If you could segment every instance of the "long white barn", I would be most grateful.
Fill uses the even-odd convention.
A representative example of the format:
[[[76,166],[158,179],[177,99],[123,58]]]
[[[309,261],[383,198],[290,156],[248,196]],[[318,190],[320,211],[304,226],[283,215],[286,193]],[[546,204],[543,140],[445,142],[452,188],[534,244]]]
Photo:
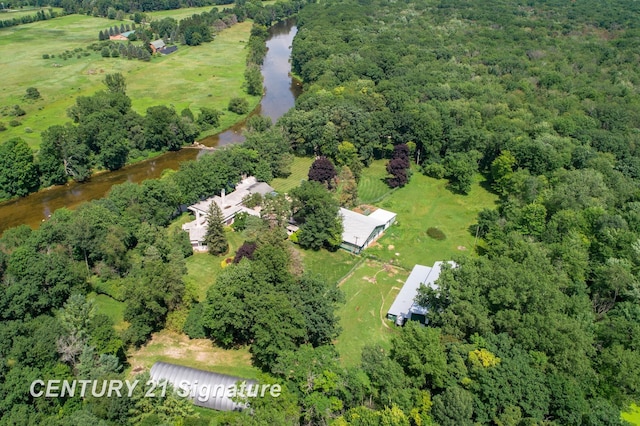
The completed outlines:
[[[403,325],[406,320],[414,320],[418,321],[422,324],[426,324],[426,316],[429,308],[418,305],[415,301],[420,286],[424,285],[437,291],[438,287],[434,282],[439,278],[442,266],[444,262],[438,261],[431,267],[420,265],[415,265],[413,269],[389,310],[387,314],[387,318],[393,321],[398,325]],[[452,267],[457,267],[454,261],[448,262]]]

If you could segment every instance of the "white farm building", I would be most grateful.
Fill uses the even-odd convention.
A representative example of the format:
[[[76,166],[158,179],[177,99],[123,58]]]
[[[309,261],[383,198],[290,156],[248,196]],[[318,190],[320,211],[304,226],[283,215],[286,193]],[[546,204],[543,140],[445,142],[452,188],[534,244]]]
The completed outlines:
[[[343,225],[342,243],[340,247],[357,254],[370,245],[390,226],[396,221],[396,213],[381,209],[377,209],[367,216],[360,213],[342,208],[338,211],[342,219]]]
[[[420,265],[415,265],[413,269],[389,310],[387,314],[387,318],[393,321],[398,325],[403,325],[406,320],[414,320],[418,321],[422,324],[426,324],[426,316],[429,308],[418,305],[415,301],[420,286],[424,285],[435,290],[439,287],[434,282],[439,278],[442,266],[444,262],[438,261],[431,267]],[[448,261],[449,265],[456,268],[456,264],[452,261]]]

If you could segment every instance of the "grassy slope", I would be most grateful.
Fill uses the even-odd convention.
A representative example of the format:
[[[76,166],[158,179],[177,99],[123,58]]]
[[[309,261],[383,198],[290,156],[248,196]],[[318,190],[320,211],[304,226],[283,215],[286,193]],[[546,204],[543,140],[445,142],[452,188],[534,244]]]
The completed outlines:
[[[387,185],[384,180],[387,175],[386,170],[386,161],[379,160],[371,163],[369,167],[363,170],[358,186],[358,197],[361,203],[372,203],[381,199],[391,193],[391,189]]]
[[[0,133],[0,142],[16,136],[23,137],[34,149],[40,142],[40,132],[50,126],[68,121],[66,111],[75,101],[75,97],[90,95],[104,87],[102,81],[105,73],[122,72],[127,79],[128,93],[133,101],[133,108],[142,113],[150,106],[163,104],[174,105],[178,111],[189,105],[196,113],[201,106],[225,109],[231,97],[246,95],[242,89],[246,55],[245,44],[250,34],[251,22],[243,22],[217,35],[214,41],[197,47],[180,46],[177,52],[169,56],[153,58],[149,63],[119,58],[104,59],[97,53],[78,59],[63,60],[57,57],[62,51],[83,48],[96,41],[98,32],[113,25],[115,21],[79,15],[71,15],[51,20],[0,30],[0,66],[3,70],[3,84],[0,88],[0,106],[19,104],[28,114],[20,119],[23,125]],[[37,87],[43,99],[33,102],[24,101],[23,96],[27,87]],[[238,120],[239,116],[225,113],[221,120],[221,129],[229,126]],[[56,55],[56,59],[42,60],[43,53]],[[251,97],[250,102],[253,107],[259,102],[259,97]],[[0,121],[7,123],[12,118],[0,116]],[[25,133],[27,127],[33,129],[33,133]]]
[[[295,157],[294,161],[291,167],[291,175],[286,178],[275,178],[270,184],[275,190],[281,193],[287,193],[292,189],[300,185],[301,181],[308,179],[308,172],[314,158],[306,157]]]
[[[367,260],[362,263],[354,272],[342,282],[340,286],[345,296],[346,303],[337,310],[342,331],[335,343],[337,349],[340,354],[343,365],[348,366],[354,366],[359,363],[362,349],[365,345],[378,343],[388,348],[390,339],[397,330],[392,323],[385,319],[386,313],[408,275],[408,271],[383,265],[378,262]]]
[[[431,265],[434,261],[449,259],[457,255],[473,252],[474,236],[469,233],[469,226],[475,223],[478,213],[481,209],[494,207],[498,197],[481,187],[481,176],[477,177],[468,196],[454,194],[446,188],[447,181],[429,178],[415,171],[408,185],[393,192],[375,205],[397,213],[397,221],[374,246],[367,249],[367,253],[374,255],[385,261],[392,261],[408,269],[417,264]],[[428,227],[436,227],[445,233],[447,239],[440,241],[430,238],[426,233]]]

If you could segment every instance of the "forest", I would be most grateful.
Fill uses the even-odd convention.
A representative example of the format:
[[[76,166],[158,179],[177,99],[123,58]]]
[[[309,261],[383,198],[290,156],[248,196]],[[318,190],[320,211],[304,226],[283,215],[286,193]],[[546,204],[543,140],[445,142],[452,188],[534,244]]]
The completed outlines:
[[[205,337],[222,347],[249,346],[253,364],[263,372],[262,381],[282,383],[282,397],[252,400],[252,412],[220,414],[214,424],[229,425],[562,425],[623,425],[619,413],[640,400],[640,179],[639,12],[636,2],[479,1],[434,1],[334,0],[305,5],[299,12],[291,62],[306,86],[295,107],[273,126],[257,118],[250,123],[246,143],[207,154],[156,180],[115,186],[107,197],[72,211],[60,208],[36,231],[23,226],[6,231],[0,239],[1,322],[0,424],[207,424],[186,401],[171,397],[146,401],[139,396],[112,400],[63,398],[34,400],[27,392],[30,381],[40,377],[122,377],[127,348],[141,345],[177,311],[187,312],[183,330],[192,337]],[[332,342],[339,331],[334,310],[344,300],[336,286],[303,270],[284,239],[283,221],[269,220],[288,212],[301,216],[308,232],[299,243],[311,250],[334,249],[327,212],[351,201],[337,199],[326,169],[349,168],[354,178],[375,159],[388,159],[389,186],[405,186],[416,172],[448,181],[450,191],[465,195],[477,173],[487,177],[487,188],[501,196],[497,208],[482,210],[470,232],[483,240],[476,253],[454,259],[459,267],[443,271],[436,290],[422,289],[417,300],[429,309],[427,328],[409,322],[387,347],[376,344],[365,346],[358,366],[344,367]],[[251,174],[265,181],[288,175],[292,154],[319,156],[310,179],[291,191],[292,205],[277,197],[265,201],[265,220],[248,220],[245,246],[219,276],[200,304],[182,281],[191,247],[185,233],[167,228],[182,206],[234,187],[242,175]],[[96,313],[84,296],[93,288],[124,302],[128,329],[117,333],[106,316]],[[13,151],[25,150],[15,141]]]

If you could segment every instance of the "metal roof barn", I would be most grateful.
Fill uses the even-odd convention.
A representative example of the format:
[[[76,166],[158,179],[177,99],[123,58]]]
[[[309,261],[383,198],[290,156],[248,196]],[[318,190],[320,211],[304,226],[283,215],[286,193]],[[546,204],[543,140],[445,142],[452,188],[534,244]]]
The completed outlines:
[[[415,299],[418,294],[419,286],[424,285],[437,291],[438,287],[434,282],[439,278],[442,266],[444,262],[438,261],[431,267],[420,265],[415,265],[411,273],[395,299],[387,314],[387,318],[394,321],[399,325],[403,324],[405,320],[415,318],[424,323],[428,309],[415,303]],[[452,267],[457,267],[456,263],[452,261],[446,262]]]
[[[195,405],[207,408],[223,411],[240,411],[247,409],[247,405],[243,403],[237,403],[232,400],[229,394],[228,389],[235,386],[239,382],[245,382],[247,386],[251,385],[258,386],[257,381],[223,374],[215,373],[183,366],[162,362],[156,362],[152,367],[150,371],[151,380],[157,383],[160,383],[165,380],[174,387],[177,391],[181,388],[189,391],[188,398],[192,400]]]

